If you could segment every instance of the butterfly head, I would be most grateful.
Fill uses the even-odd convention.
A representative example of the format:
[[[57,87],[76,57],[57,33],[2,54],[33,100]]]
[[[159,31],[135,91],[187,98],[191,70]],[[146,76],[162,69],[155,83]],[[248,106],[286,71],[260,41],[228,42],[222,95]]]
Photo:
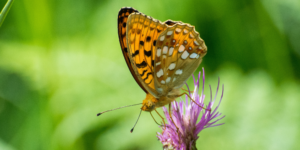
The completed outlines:
[[[159,100],[152,95],[148,93],[147,93],[146,97],[143,101],[142,105],[144,105],[140,108],[144,111],[152,112],[150,111],[154,110],[156,105],[155,105],[158,101]]]

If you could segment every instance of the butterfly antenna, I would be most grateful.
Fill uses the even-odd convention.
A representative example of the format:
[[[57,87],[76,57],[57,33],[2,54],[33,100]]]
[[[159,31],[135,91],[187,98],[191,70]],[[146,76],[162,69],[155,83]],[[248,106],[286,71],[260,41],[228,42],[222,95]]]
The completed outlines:
[[[136,104],[124,106],[117,108],[105,111],[102,112],[97,114],[97,116],[99,116],[104,113],[115,110],[120,109],[125,107],[129,107],[143,104],[141,103],[137,103],[139,104]]]
[[[140,117],[142,110],[142,108],[139,114],[138,118],[132,129],[129,131],[132,133]]]

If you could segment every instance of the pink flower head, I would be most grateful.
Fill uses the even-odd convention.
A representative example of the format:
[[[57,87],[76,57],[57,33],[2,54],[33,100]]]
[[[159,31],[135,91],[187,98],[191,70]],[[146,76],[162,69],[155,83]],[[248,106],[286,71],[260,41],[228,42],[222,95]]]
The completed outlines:
[[[162,142],[164,150],[170,149],[183,150],[196,149],[196,141],[199,137],[198,134],[204,129],[210,127],[219,126],[225,123],[215,124],[220,120],[226,116],[221,116],[221,113],[217,112],[217,110],[223,97],[224,85],[222,87],[222,92],[220,100],[214,111],[212,107],[215,101],[219,88],[220,80],[218,81],[218,85],[215,97],[213,100],[212,97],[212,91],[210,85],[210,93],[211,97],[209,103],[205,107],[204,101],[205,97],[204,92],[204,80],[205,82],[204,68],[202,78],[203,80],[202,91],[201,95],[198,94],[199,90],[199,80],[201,76],[201,71],[198,75],[198,79],[196,82],[194,76],[194,86],[195,86],[193,94],[190,93],[191,98],[195,100],[196,104],[192,101],[189,102],[190,99],[186,95],[185,101],[175,102],[177,101],[172,102],[172,117],[173,121],[169,118],[169,113],[166,107],[162,107],[167,120],[166,126],[161,126],[162,133],[158,133],[157,137]],[[197,121],[200,116],[200,121]]]

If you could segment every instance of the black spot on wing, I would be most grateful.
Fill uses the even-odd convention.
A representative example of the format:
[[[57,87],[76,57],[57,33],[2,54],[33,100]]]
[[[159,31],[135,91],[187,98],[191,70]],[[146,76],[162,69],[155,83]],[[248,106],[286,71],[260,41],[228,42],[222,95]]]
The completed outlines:
[[[144,54],[149,57],[151,56],[152,51],[151,50],[149,51],[144,50]]]
[[[147,70],[146,68],[142,73],[141,75],[140,73],[141,77],[145,75],[144,74],[148,71]]]
[[[120,17],[119,19],[118,17],[118,22],[123,22],[124,18],[125,17]]]
[[[119,14],[119,15],[127,12],[131,13],[134,12],[139,12],[131,7],[124,7],[120,9]]]
[[[152,60],[151,63],[152,66],[154,66],[154,60]]]
[[[150,75],[152,75],[152,73],[150,72],[148,73],[147,74],[147,75],[145,79],[143,80],[146,81]],[[149,83],[150,83],[150,82],[149,81]]]
[[[148,65],[147,64],[144,60],[142,63],[138,64],[136,64],[136,67],[140,68],[144,68]]]
[[[142,41],[140,41],[140,45],[144,46],[144,42]]]
[[[127,53],[128,52],[126,47],[125,49],[124,47],[124,51]]]
[[[139,54],[139,50],[136,50],[135,53],[132,54],[132,57],[134,57]]]
[[[151,38],[150,36],[147,36],[146,41],[149,42],[150,42]]]
[[[154,46],[156,46],[156,40],[154,40],[153,43]]]
[[[121,8],[118,14],[118,24],[120,24],[125,20],[123,19],[128,18],[129,15],[134,12],[138,12],[138,11],[130,7],[124,7],[122,8]],[[121,25],[124,27],[126,27],[126,22],[125,22]]]
[[[171,26],[177,23],[177,21],[174,21],[168,20],[164,22],[166,23],[164,24],[166,24],[170,26]]]

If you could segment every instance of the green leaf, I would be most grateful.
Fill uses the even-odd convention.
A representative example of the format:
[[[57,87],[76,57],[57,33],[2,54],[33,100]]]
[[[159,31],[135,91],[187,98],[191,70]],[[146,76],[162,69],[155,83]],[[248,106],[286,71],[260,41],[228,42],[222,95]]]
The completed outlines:
[[[12,6],[13,0],[8,0],[6,4],[3,8],[0,14],[0,28],[2,24],[3,23],[5,18],[8,13],[11,6]]]

